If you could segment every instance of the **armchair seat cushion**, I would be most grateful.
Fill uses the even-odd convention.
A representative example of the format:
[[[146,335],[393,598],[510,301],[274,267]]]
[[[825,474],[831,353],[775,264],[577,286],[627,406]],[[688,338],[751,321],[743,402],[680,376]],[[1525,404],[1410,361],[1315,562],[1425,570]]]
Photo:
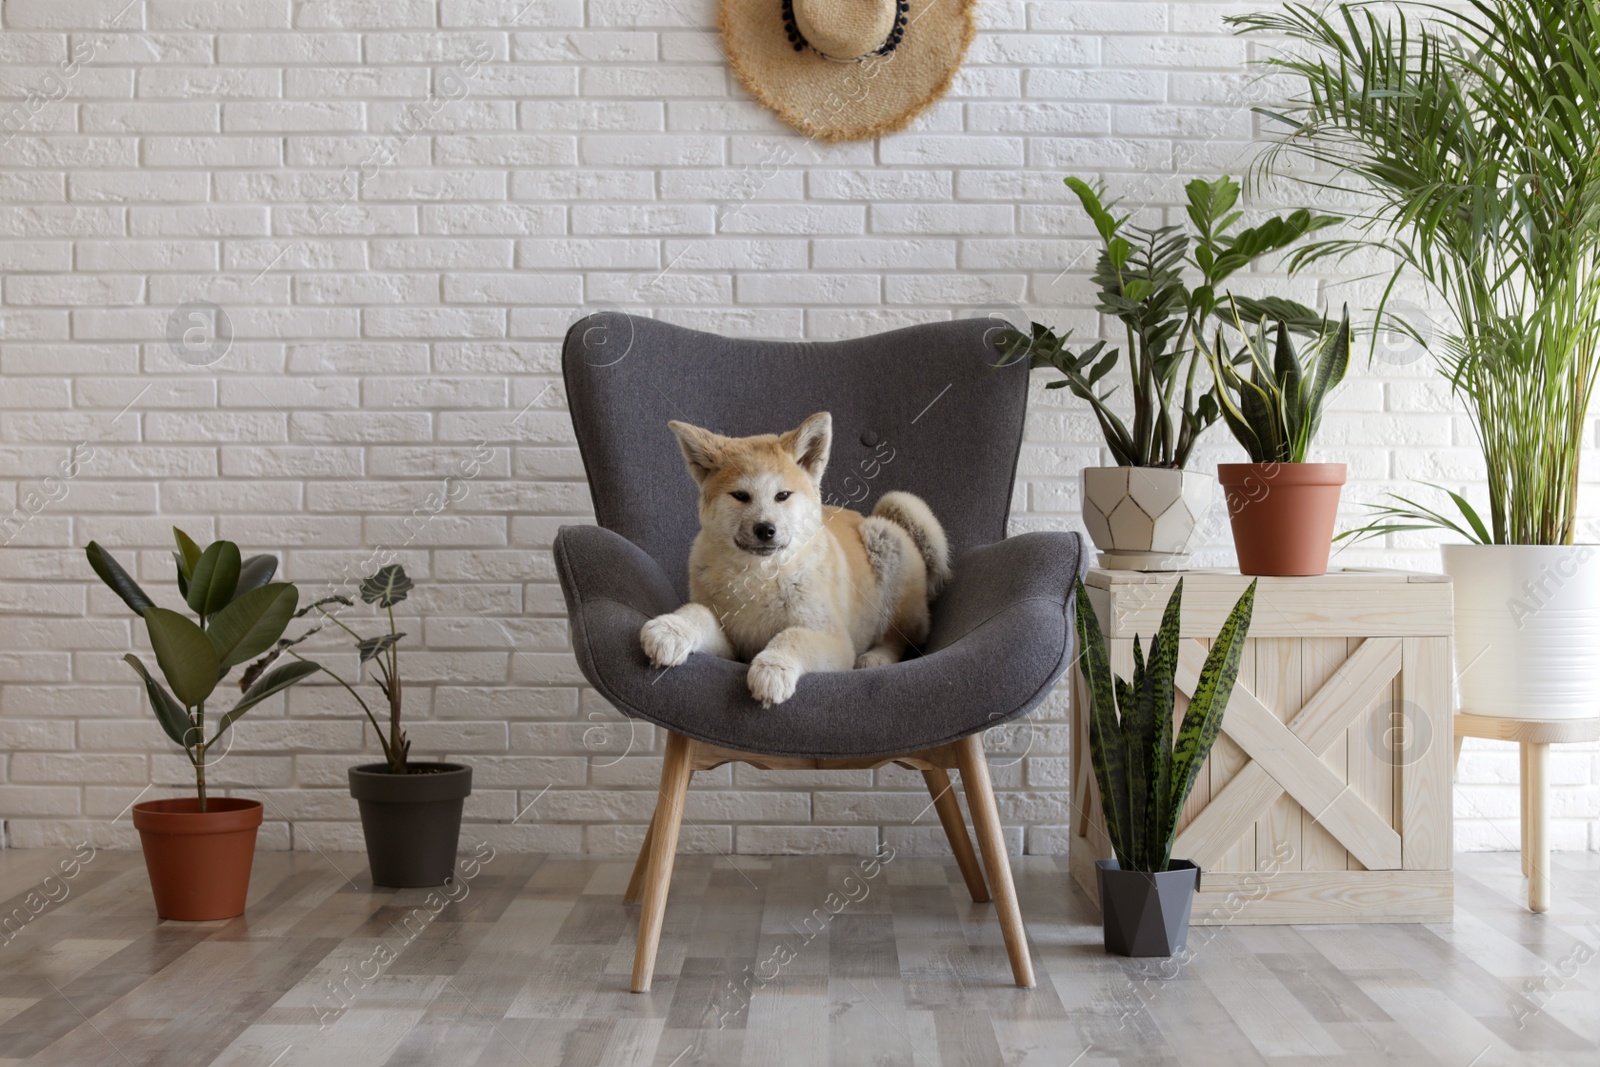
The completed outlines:
[[[1070,609],[1073,582],[1083,567],[1082,541],[1077,533],[1031,532],[971,549],[954,560],[955,577],[933,607],[932,629],[922,654],[885,668],[805,674],[792,699],[766,710],[748,693],[745,663],[697,653],[680,666],[664,670],[653,667],[642,652],[638,633],[648,619],[681,606],[675,587],[651,556],[617,533],[599,526],[568,526],[559,531],[554,556],[568,608],[577,660],[586,679],[620,711],[704,742],[755,753],[812,758],[862,758],[897,755],[943,744],[1014,719],[1032,709],[1050,693],[1069,665],[1073,646]]]

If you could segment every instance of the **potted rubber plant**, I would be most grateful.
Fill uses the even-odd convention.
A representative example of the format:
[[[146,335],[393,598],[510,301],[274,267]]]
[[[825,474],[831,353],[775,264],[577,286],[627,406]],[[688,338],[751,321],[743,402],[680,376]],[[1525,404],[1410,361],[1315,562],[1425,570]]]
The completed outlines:
[[[1600,610],[1600,553],[1593,544],[1577,544],[1581,452],[1588,441],[1588,413],[1600,360],[1600,29],[1600,0],[1474,0],[1458,6],[1405,3],[1380,11],[1359,3],[1314,8],[1302,3],[1230,20],[1241,33],[1269,35],[1279,46],[1263,60],[1294,87],[1286,104],[1256,110],[1284,132],[1258,164],[1267,176],[1284,169],[1292,177],[1358,194],[1353,232],[1299,251],[1301,264],[1380,252],[1396,263],[1386,293],[1404,277],[1421,278],[1447,313],[1430,328],[1397,314],[1383,320],[1429,352],[1467,413],[1485,460],[1488,508],[1484,515],[1457,491],[1437,507],[1396,496],[1354,538],[1433,528],[1461,536],[1467,543],[1442,546],[1443,565],[1454,583],[1454,644],[1462,712],[1545,719],[1600,716],[1600,665],[1591,634]]]
[[[1082,517],[1104,566],[1128,569],[1174,569],[1183,566],[1215,490],[1211,475],[1185,469],[1200,435],[1222,414],[1210,389],[1197,382],[1199,347],[1223,299],[1221,285],[1238,271],[1340,219],[1302,209],[1240,229],[1239,184],[1227,175],[1212,181],[1193,179],[1185,188],[1187,226],[1138,227],[1103,199],[1104,189],[1073,177],[1065,180],[1096,229],[1101,245],[1092,279],[1098,287],[1097,310],[1121,323],[1126,342],[1121,348],[1108,348],[1104,340],[1074,350],[1069,338],[1035,322],[1028,333],[1009,330],[1000,339],[1005,364],[1027,357],[1033,368],[1050,368],[1062,376],[1046,388],[1067,388],[1091,406],[1117,466],[1085,468],[1082,473]],[[1302,305],[1283,299],[1252,300],[1237,298],[1238,313],[1249,323],[1269,312],[1299,331],[1314,331],[1321,317]],[[1112,403],[1117,387],[1108,376],[1125,359],[1133,421],[1130,425]]]
[[[319,667],[352,695],[374,728],[385,760],[348,769],[350,794],[357,800],[374,884],[393,887],[442,886],[454,871],[465,798],[471,794],[472,768],[461,764],[409,760],[410,742],[402,726],[402,687],[398,646],[406,634],[397,630],[394,609],[415,585],[399,564],[388,564],[363,580],[358,588],[361,599],[385,614],[389,628],[376,636],[364,637],[327,608],[355,606],[348,598],[336,595],[323,598],[302,609],[296,617],[317,611],[324,621],[293,639],[283,639],[249,670],[244,681],[267,669],[282,653],[299,658],[293,648],[331,623],[354,640],[359,664],[384,698],[387,728],[355,687],[328,667]]]
[[[1252,580],[1229,614],[1208,653],[1179,729],[1174,733],[1182,587],[1179,578],[1145,658],[1135,637],[1132,680],[1113,676],[1102,631],[1082,579],[1076,583],[1076,622],[1079,641],[1078,663],[1089,694],[1090,754],[1113,858],[1096,861],[1105,949],[1125,956],[1169,956],[1185,947],[1193,896],[1200,886],[1201,870],[1191,861],[1170,855],[1186,799],[1216,739],[1236,680],[1252,616],[1257,581]]]
[[[1262,319],[1253,331],[1242,327],[1243,342],[1236,352],[1228,353],[1221,335],[1205,347],[1224,421],[1251,458],[1249,463],[1219,464],[1218,474],[1227,498],[1239,569],[1243,574],[1264,576],[1321,575],[1327,568],[1342,485],[1346,479],[1346,464],[1306,462],[1310,444],[1319,428],[1325,399],[1345,376],[1352,342],[1348,307],[1337,327],[1314,340],[1303,363],[1285,323],[1277,322],[1270,345],[1268,323]]]
[[[202,548],[182,531],[174,528],[178,591],[196,618],[157,606],[119,562],[97,542],[90,541],[85,552],[93,571],[143,620],[160,677],[135,653],[123,657],[140,679],[159,726],[189,759],[195,772],[196,796],[138,802],[132,809],[158,914],[163,918],[193,921],[230,918],[244,912],[257,831],[264,815],[261,801],[209,795],[206,776],[210,755],[233,724],[250,709],[320,669],[314,661],[290,663],[255,676],[234,705],[208,722],[208,704],[230,669],[259,654],[279,639],[295,612],[299,594],[293,584],[273,581],[279,561],[269,554],[243,559],[237,544],[222,539]]]

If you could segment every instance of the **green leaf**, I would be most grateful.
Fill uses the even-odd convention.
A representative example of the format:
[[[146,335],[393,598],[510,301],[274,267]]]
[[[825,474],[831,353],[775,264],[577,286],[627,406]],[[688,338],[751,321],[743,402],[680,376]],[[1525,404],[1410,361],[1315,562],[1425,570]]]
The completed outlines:
[[[86,549],[86,556],[95,573],[137,614],[143,616],[147,610],[153,606],[153,602],[114,558],[95,541],[90,541]]]
[[[123,657],[143,679],[151,705],[159,724],[170,739],[187,749],[192,748],[198,737],[188,713],[178,702],[160,681],[154,678],[139,658],[131,652]]]
[[[1156,709],[1150,678],[1141,653],[1139,639],[1136,634],[1134,641],[1134,676],[1130,685],[1118,691],[1121,710],[1122,739],[1125,766],[1127,770],[1128,813],[1126,849],[1137,865],[1145,854],[1149,807],[1151,799],[1150,784],[1154,776],[1151,760],[1151,738],[1155,732]]]
[[[310,660],[297,660],[272,670],[260,678],[246,691],[237,705],[220,718],[216,732],[211,739],[212,744],[239,718],[256,705],[322,669],[320,664]]]
[[[1151,699],[1155,712],[1154,729],[1148,743],[1152,768],[1150,787],[1152,799],[1148,806],[1145,839],[1145,870],[1164,871],[1171,844],[1167,828],[1173,821],[1168,807],[1173,773],[1173,718],[1175,713],[1176,673],[1180,646],[1180,622],[1183,582],[1180,577],[1169,599],[1151,649],[1147,671],[1150,679]]]
[[[408,578],[402,566],[398,564],[388,564],[361,582],[360,595],[363,601],[369,604],[377,603],[381,608],[387,608],[406,599],[406,594],[414,587],[414,583]]]
[[[1287,325],[1280,321],[1277,328],[1273,370],[1278,394],[1279,417],[1283,425],[1283,436],[1289,446],[1287,458],[1293,462],[1304,462],[1305,452],[1296,446],[1308,441],[1314,426],[1306,426],[1309,406],[1303,394],[1303,377],[1298,356],[1292,343]],[[1303,426],[1306,432],[1302,435]]]
[[[176,612],[152,606],[146,610],[144,617],[157,660],[168,683],[178,698],[187,707],[194,707],[207,699],[220,679],[220,661],[210,640],[198,625]]]
[[[1127,803],[1127,779],[1120,740],[1121,734],[1113,693],[1113,684],[1104,637],[1081,578],[1076,581],[1075,612],[1079,645],[1078,664],[1089,692],[1090,755],[1100,793],[1106,829],[1120,864],[1132,861],[1123,847],[1129,823]]]
[[[298,600],[298,589],[289,583],[272,583],[246,593],[230,602],[208,620],[206,631],[221,665],[225,669],[261,654],[280,638],[292,617]]]
[[[1283,436],[1285,429],[1278,415],[1278,407],[1272,394],[1254,382],[1240,379],[1238,384],[1239,394],[1239,406],[1255,440],[1259,442],[1258,448],[1252,451],[1251,460],[1258,463],[1284,462],[1288,459]]]
[[[187,598],[188,584],[188,579],[184,571],[184,565],[182,556],[180,552],[174,551],[172,555],[176,565],[176,579],[181,597]]]
[[[1320,421],[1322,405],[1328,393],[1343,380],[1348,365],[1352,338],[1348,307],[1345,306],[1340,325],[1331,340],[1324,345],[1318,357],[1316,369],[1307,400],[1307,414],[1313,434]]]
[[[304,616],[315,610],[332,603],[336,603],[346,607],[353,607],[353,602],[347,598],[340,595],[330,595],[313,602],[296,611],[294,617],[299,618]]]
[[[194,568],[203,553],[200,547],[182,530],[174,526],[172,530],[176,542],[178,546],[177,557],[179,573],[183,580],[192,580]]]
[[[1174,742],[1171,790],[1164,837],[1169,843],[1176,830],[1176,823],[1195,780],[1215,740],[1237,677],[1241,658],[1250,625],[1258,580],[1253,580],[1233,608],[1213,644],[1203,666],[1188,708]]]
[[[239,682],[241,692],[247,691],[255,682],[281,655],[285,651],[305,641],[321,631],[323,627],[319,625],[309,629],[294,639],[279,639],[271,651],[253,663],[243,672]],[[304,612],[296,612],[296,618]]]
[[[359,661],[364,663],[382,654],[407,634],[403,632],[397,632],[364,639],[358,642]]]
[[[242,563],[239,578],[233,596],[235,600],[247,593],[268,584],[276,574],[278,561],[274,555],[258,554],[247,559]]]
[[[236,544],[226,541],[216,541],[206,548],[194,565],[186,597],[187,606],[202,616],[208,616],[222,609],[232,599],[240,576],[241,566],[240,552]]]

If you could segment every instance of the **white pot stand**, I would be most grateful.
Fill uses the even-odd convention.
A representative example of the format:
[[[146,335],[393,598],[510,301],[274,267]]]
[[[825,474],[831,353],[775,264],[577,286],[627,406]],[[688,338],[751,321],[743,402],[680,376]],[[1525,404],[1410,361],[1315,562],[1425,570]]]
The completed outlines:
[[[1547,912],[1550,902],[1550,870],[1548,836],[1548,765],[1550,744],[1600,740],[1600,717],[1543,720],[1464,713],[1455,714],[1455,756],[1458,764],[1464,737],[1478,737],[1518,742],[1521,756],[1520,793],[1522,871],[1528,879],[1528,906],[1532,912]]]

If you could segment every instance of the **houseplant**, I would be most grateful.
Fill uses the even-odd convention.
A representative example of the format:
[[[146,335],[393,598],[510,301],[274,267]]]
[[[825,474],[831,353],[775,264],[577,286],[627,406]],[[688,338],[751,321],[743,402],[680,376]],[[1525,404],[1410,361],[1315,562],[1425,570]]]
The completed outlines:
[[[1432,354],[1469,416],[1485,459],[1489,505],[1486,519],[1459,494],[1451,494],[1460,519],[1400,497],[1357,537],[1434,527],[1464,534],[1470,544],[1445,546],[1442,559],[1455,587],[1455,646],[1463,710],[1540,719],[1600,715],[1600,663],[1589,636],[1600,619],[1600,552],[1575,544],[1580,459],[1600,344],[1600,98],[1600,0],[1468,0],[1458,11],[1405,3],[1390,17],[1351,3],[1324,11],[1301,4],[1231,20],[1241,32],[1288,37],[1290,50],[1265,60],[1299,86],[1286,106],[1261,112],[1286,130],[1259,165],[1270,176],[1281,158],[1312,162],[1305,179],[1356,190],[1365,197],[1352,235],[1307,246],[1296,257],[1302,263],[1377,250],[1395,257],[1389,289],[1406,273],[1426,282],[1449,314],[1430,337],[1403,320],[1398,323]]]
[[[465,797],[471,794],[471,767],[452,763],[409,761],[410,742],[402,726],[402,684],[399,668],[399,642],[407,635],[397,630],[393,607],[404,601],[414,585],[399,564],[388,564],[360,582],[360,599],[387,613],[388,631],[373,637],[363,637],[326,608],[330,605],[353,607],[351,600],[341,596],[324,597],[299,612],[301,616],[313,610],[354,639],[360,666],[377,672],[370,676],[387,703],[387,730],[355,687],[326,667],[321,667],[353,696],[375,729],[385,760],[348,769],[350,793],[358,802],[373,882],[381,886],[414,887],[444,885],[454,869]],[[281,653],[300,658],[293,648],[322,629],[321,623],[295,638],[280,640],[275,648],[249,669],[245,681],[268,668]]]
[[[1079,664],[1089,695],[1090,754],[1114,858],[1096,861],[1106,950],[1129,956],[1166,956],[1180,950],[1185,944],[1193,895],[1199,885],[1200,871],[1192,861],[1171,858],[1178,822],[1188,795],[1217,736],[1236,679],[1251,620],[1256,588],[1254,579],[1235,604],[1210,649],[1178,731],[1174,734],[1182,588],[1181,577],[1170,597],[1146,660],[1135,637],[1132,680],[1112,676],[1105,639],[1082,579],[1076,584],[1076,622],[1079,641]]]
[[[1036,322],[1028,334],[1009,330],[1000,340],[1006,363],[1026,357],[1034,368],[1052,368],[1062,376],[1046,388],[1067,388],[1090,404],[1117,466],[1083,470],[1083,519],[1105,566],[1139,569],[1162,569],[1181,566],[1213,493],[1211,476],[1184,470],[1197,439],[1221,414],[1214,396],[1195,381],[1201,360],[1197,343],[1206,333],[1222,298],[1221,285],[1237,271],[1339,219],[1301,210],[1239,230],[1239,184],[1226,175],[1210,182],[1197,178],[1186,185],[1188,230],[1173,225],[1150,229],[1129,225],[1130,216],[1115,214],[1116,202],[1103,203],[1103,190],[1076,178],[1065,179],[1096,229],[1102,246],[1092,278],[1099,288],[1097,310],[1118,320],[1124,329],[1125,347],[1108,349],[1103,340],[1073,352],[1069,339]],[[1303,306],[1284,299],[1240,300],[1236,303],[1243,320],[1252,322],[1269,311],[1298,331],[1316,332],[1322,318]],[[1116,387],[1101,385],[1125,354],[1131,387],[1132,427],[1110,404]]]
[[[1263,318],[1253,331],[1240,326],[1244,341],[1236,353],[1228,354],[1221,336],[1205,347],[1225,423],[1250,455],[1250,463],[1219,464],[1218,474],[1226,492],[1240,572],[1249,575],[1318,575],[1326,572],[1341,489],[1346,477],[1345,464],[1306,462],[1309,446],[1320,425],[1323,402],[1344,377],[1352,344],[1348,308],[1336,330],[1315,340],[1304,366],[1285,323],[1277,322],[1269,354],[1268,323]]]
[[[188,756],[196,776],[196,797],[144,801],[133,805],[133,823],[138,830],[158,914],[166,919],[205,920],[233,917],[244,911],[257,829],[263,819],[260,801],[208,796],[206,777],[209,754],[232,725],[251,708],[320,669],[315,662],[302,661],[257,674],[231,709],[218,717],[208,737],[207,704],[221,680],[235,666],[260,653],[280,637],[295,611],[299,593],[292,584],[272,581],[278,565],[275,556],[259,555],[244,559],[235,543],[218,540],[203,549],[182,531],[175,528],[178,591],[199,621],[156,605],[114,557],[95,541],[85,551],[93,571],[144,621],[161,677],[155,677],[141,658],[131,652],[123,657],[140,678],[159,726]]]

